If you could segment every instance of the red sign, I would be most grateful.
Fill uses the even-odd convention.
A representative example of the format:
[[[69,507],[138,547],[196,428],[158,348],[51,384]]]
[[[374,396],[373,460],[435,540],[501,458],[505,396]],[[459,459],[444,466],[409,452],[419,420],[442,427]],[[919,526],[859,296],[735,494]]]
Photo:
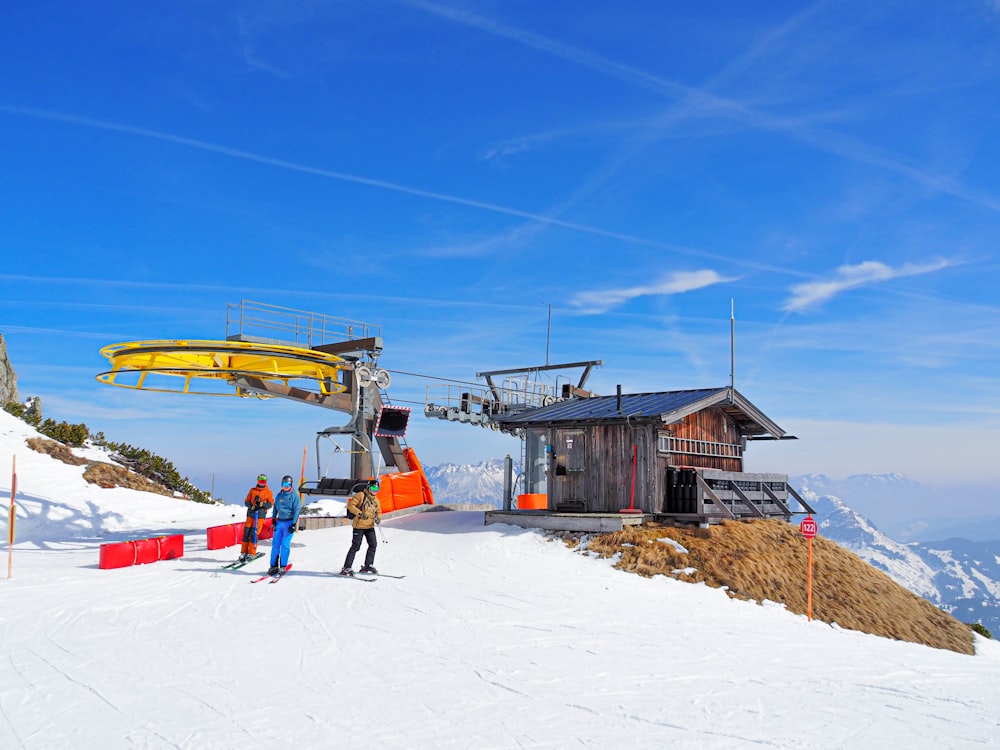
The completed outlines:
[[[804,537],[808,539],[814,538],[817,534],[818,528],[817,522],[810,516],[800,522],[800,529]]]

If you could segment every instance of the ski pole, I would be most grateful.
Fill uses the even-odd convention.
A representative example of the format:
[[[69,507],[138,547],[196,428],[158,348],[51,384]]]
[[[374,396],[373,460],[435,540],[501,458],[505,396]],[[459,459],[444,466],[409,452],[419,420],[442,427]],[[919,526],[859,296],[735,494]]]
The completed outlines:
[[[384,531],[382,531],[380,523],[376,524],[379,530],[380,534],[382,538],[382,542],[387,544],[387,539],[385,538]]]

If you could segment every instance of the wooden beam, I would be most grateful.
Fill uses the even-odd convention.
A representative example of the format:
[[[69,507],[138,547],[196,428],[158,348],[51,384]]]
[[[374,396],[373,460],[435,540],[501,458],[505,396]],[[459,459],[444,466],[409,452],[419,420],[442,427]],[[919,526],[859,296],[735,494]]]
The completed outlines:
[[[728,483],[731,490],[737,494],[745,505],[751,509],[754,513],[756,515],[761,518],[766,518],[766,514],[751,501],[739,488],[731,479]]]
[[[810,514],[814,514],[816,511],[804,501],[802,497],[786,482],[785,485],[789,493],[793,495],[796,499],[806,510]]]
[[[719,508],[722,513],[730,519],[735,520],[736,518],[735,514],[725,505],[711,488],[698,473],[696,475],[697,484],[715,505]]]
[[[790,519],[792,514],[789,508],[767,487],[766,483],[761,482],[761,488],[770,498],[774,504],[778,505],[782,510],[786,517],[786,520]]]

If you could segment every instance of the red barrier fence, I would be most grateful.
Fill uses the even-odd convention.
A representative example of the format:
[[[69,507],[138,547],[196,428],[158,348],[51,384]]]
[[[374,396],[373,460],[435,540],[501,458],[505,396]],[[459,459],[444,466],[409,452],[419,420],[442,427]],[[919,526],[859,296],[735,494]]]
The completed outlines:
[[[206,531],[207,535],[207,550],[221,549],[242,543],[245,521],[213,527],[209,527]],[[268,517],[259,530],[258,541],[273,538],[273,521]]]
[[[112,569],[182,557],[184,553],[184,538],[182,534],[100,545],[99,569]]]

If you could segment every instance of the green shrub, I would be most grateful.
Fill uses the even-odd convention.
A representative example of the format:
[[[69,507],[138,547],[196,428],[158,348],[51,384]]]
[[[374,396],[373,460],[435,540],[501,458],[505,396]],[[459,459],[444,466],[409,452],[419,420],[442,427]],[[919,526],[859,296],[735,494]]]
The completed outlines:
[[[103,432],[99,432],[91,436],[88,427],[84,424],[70,424],[64,421],[58,423],[49,418],[42,421],[36,412],[29,413],[23,404],[12,401],[4,406],[4,410],[30,424],[44,435],[61,443],[75,447],[82,447],[89,439],[92,444],[106,447],[118,455],[127,466],[137,473],[173,491],[182,493],[196,502],[209,503],[221,502],[212,498],[205,492],[192,485],[186,477],[182,478],[171,462],[146,450],[122,443],[115,443],[107,441]]]
[[[118,456],[128,467],[137,473],[174,491],[179,492],[189,497],[193,501],[211,504],[217,502],[205,492],[192,485],[186,477],[181,477],[171,462],[144,449],[127,444],[105,441],[101,443]]]
[[[70,424],[64,421],[57,423],[48,417],[37,428],[39,432],[59,442],[75,447],[82,447],[89,437],[89,430],[85,424]]]
[[[973,631],[987,638],[992,639],[992,635],[990,631],[982,624],[977,622],[978,623],[966,623]]]

